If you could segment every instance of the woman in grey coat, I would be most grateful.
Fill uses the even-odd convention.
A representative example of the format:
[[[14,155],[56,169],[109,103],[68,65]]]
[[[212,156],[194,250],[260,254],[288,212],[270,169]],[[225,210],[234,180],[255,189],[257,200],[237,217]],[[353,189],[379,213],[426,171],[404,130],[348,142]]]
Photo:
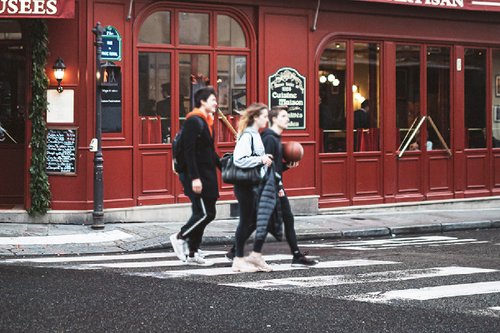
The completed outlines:
[[[268,109],[267,105],[260,103],[253,103],[242,114],[238,126],[239,135],[233,155],[235,165],[242,168],[247,168],[259,166],[264,166],[260,169],[263,176],[266,172],[266,170],[272,163],[272,157],[265,154],[265,150],[259,133],[259,129],[266,127],[268,120]],[[250,255],[244,258],[244,248],[247,238],[247,230],[250,228],[255,228],[256,219],[257,195],[257,186],[245,185],[236,185],[234,187],[234,191],[239,203],[240,214],[239,223],[235,235],[235,239],[236,251],[232,266],[232,271],[243,272],[269,271],[273,270],[262,258],[261,250],[264,242],[263,240],[256,240],[254,244],[254,248]]]

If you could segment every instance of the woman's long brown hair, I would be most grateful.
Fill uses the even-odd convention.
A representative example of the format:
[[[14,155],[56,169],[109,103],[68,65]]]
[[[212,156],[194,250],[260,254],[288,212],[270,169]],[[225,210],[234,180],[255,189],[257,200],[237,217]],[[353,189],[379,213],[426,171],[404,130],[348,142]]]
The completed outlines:
[[[259,116],[262,110],[264,109],[268,109],[268,106],[262,103],[253,103],[245,109],[242,114],[238,123],[238,134],[240,134],[248,127],[253,125],[254,121],[254,117]]]

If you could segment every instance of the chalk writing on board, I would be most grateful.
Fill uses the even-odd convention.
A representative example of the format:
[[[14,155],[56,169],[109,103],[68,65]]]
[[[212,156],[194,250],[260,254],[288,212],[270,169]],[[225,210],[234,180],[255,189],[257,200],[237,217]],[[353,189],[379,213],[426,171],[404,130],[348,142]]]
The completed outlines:
[[[77,133],[76,129],[48,129],[47,138],[47,173],[76,173],[76,153]]]

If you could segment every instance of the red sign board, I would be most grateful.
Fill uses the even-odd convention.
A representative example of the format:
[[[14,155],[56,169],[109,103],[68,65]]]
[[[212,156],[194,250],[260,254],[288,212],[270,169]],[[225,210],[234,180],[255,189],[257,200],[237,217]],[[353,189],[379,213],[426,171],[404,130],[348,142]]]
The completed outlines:
[[[73,18],[74,14],[75,0],[0,0],[0,18],[44,18],[48,19],[53,18]]]
[[[500,11],[500,0],[355,0],[360,1],[374,2],[396,4],[416,6],[427,7],[439,8],[452,9],[469,10],[482,11]]]

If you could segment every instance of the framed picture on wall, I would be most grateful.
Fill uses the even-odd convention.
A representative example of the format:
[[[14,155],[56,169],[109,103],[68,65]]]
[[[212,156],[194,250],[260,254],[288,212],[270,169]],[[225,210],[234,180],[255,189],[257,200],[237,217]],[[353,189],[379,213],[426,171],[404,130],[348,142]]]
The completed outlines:
[[[495,80],[495,95],[496,97],[500,97],[500,75],[496,75]]]
[[[246,84],[246,57],[234,57],[234,63],[233,68],[234,72],[233,77],[233,81],[234,87],[244,87]]]
[[[493,114],[493,118],[494,122],[500,122],[500,105],[494,105]]]

